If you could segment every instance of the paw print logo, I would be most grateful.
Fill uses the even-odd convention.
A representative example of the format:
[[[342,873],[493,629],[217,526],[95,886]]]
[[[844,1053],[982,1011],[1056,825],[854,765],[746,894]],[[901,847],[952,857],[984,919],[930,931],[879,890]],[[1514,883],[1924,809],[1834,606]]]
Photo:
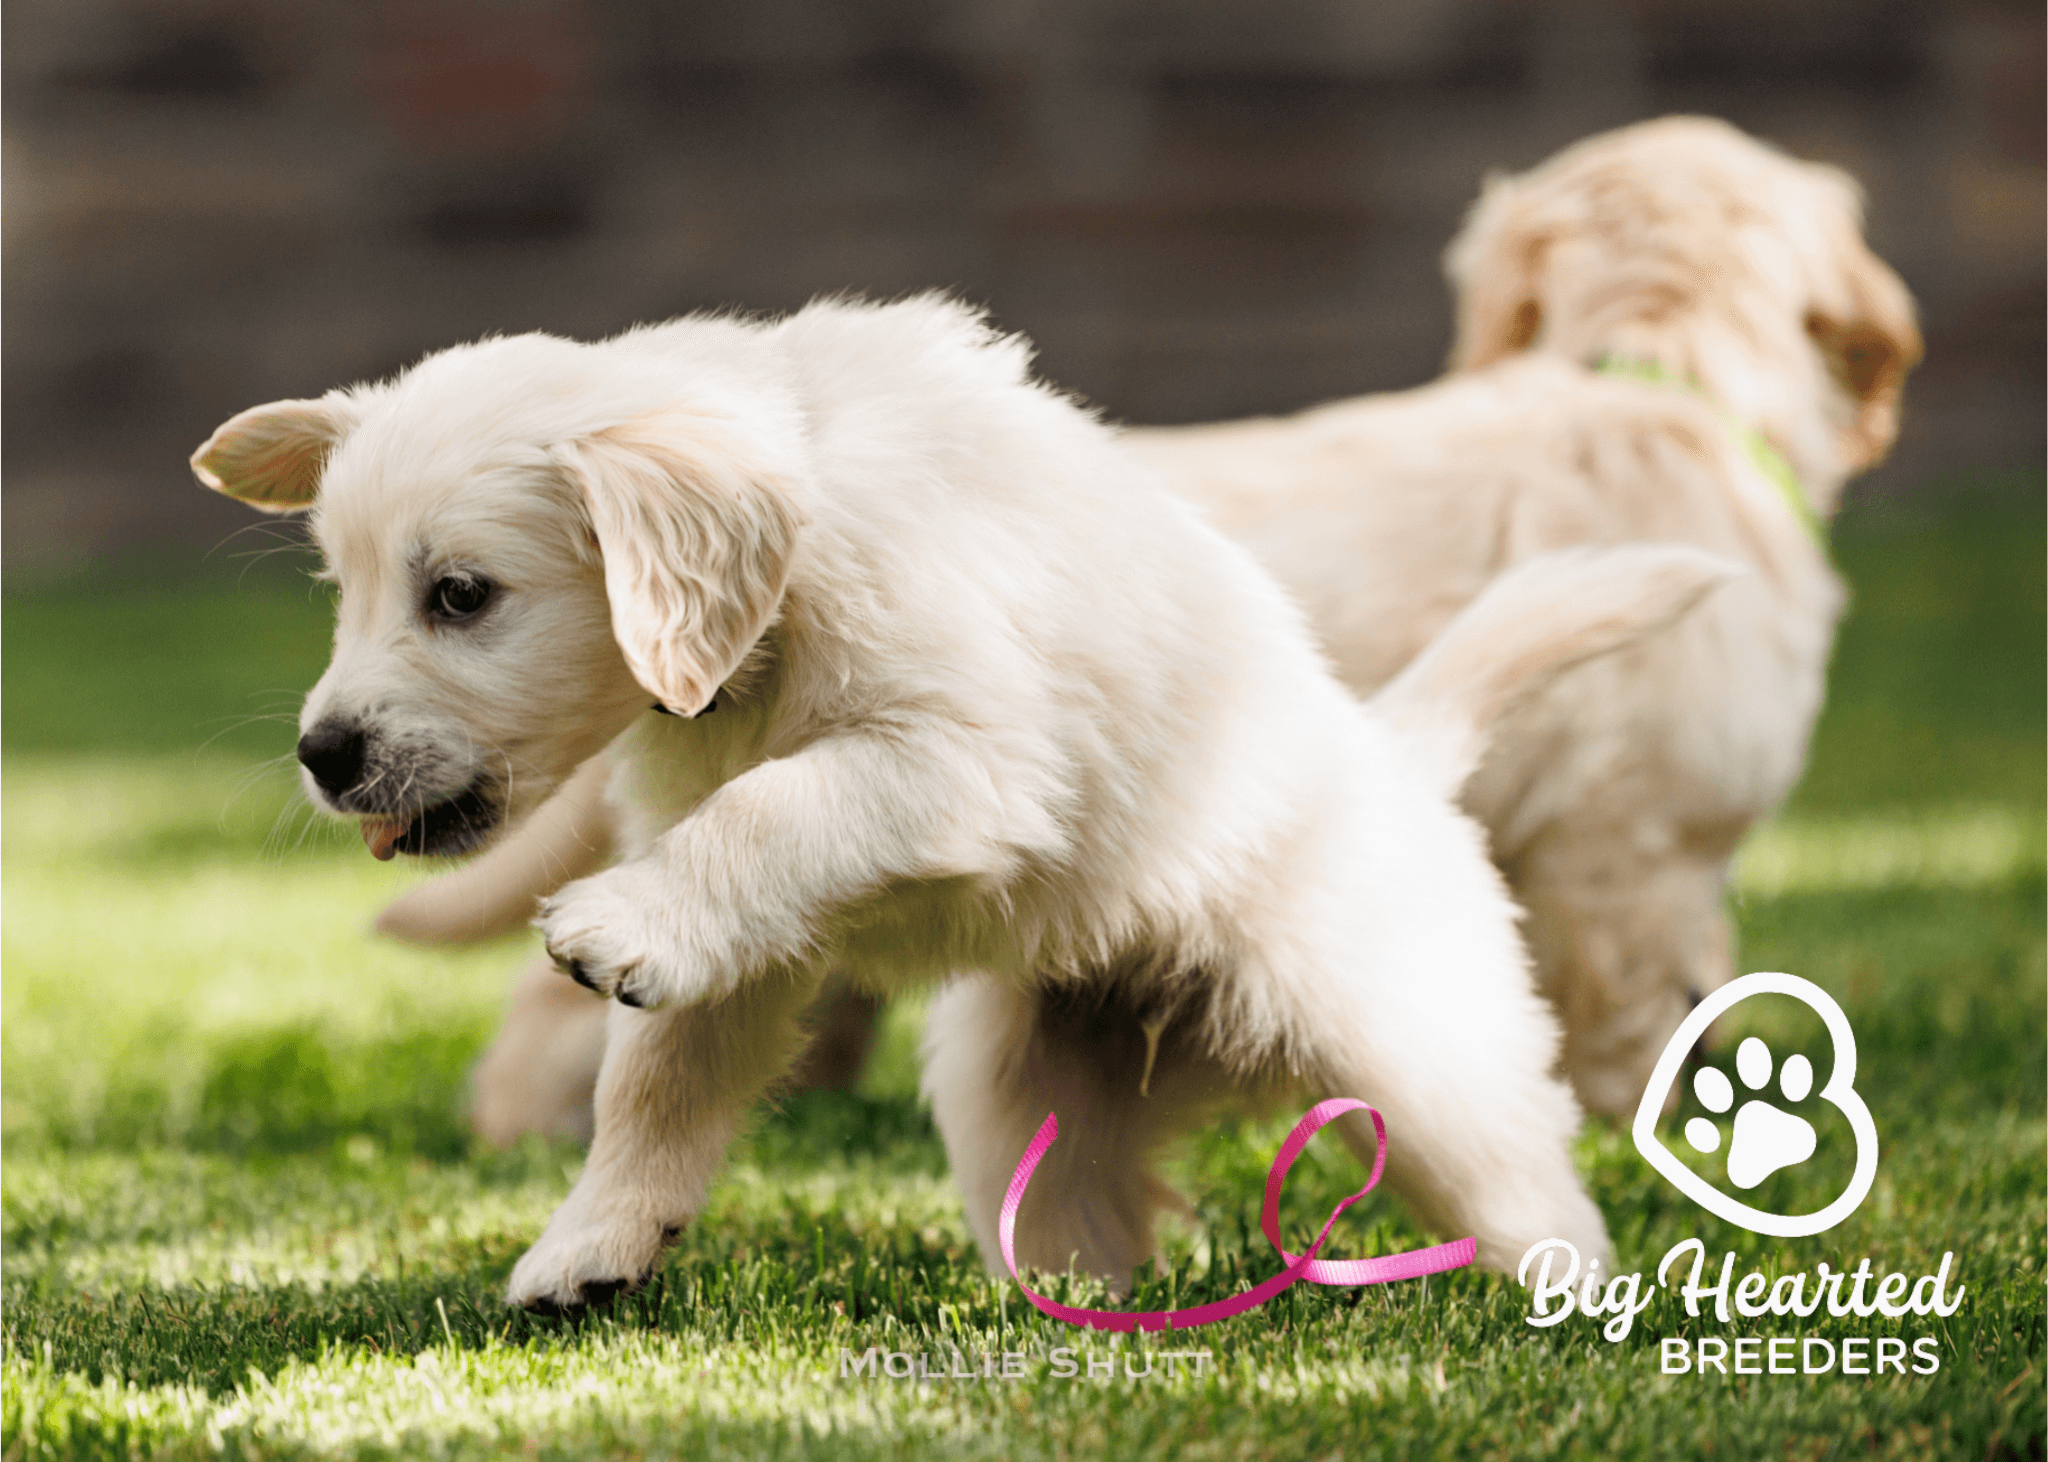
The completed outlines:
[[[1658,1060],[1636,1114],[1632,1133],[1639,1153],[1681,1191],[1714,1214],[1763,1235],[1796,1238],[1823,1232],[1841,1222],[1860,1204],[1874,1179],[1878,1156],[1877,1135],[1867,1106],[1855,1090],[1856,1050],[1853,1033],[1837,1001],[1808,980],[1782,973],[1756,973],[1737,979],[1704,1000],[1678,1029]],[[1756,1209],[1709,1183],[1665,1146],[1655,1127],[1688,1052],[1714,1018],[1743,1000],[1769,993],[1788,995],[1810,1006],[1826,1024],[1835,1050],[1832,1071],[1818,1096],[1843,1111],[1857,1140],[1856,1164],[1848,1188],[1826,1207],[1809,1215],[1780,1215]],[[1779,1066],[1766,1042],[1751,1036],[1738,1047],[1735,1072],[1751,1096],[1738,1107],[1735,1088],[1723,1071],[1705,1066],[1695,1074],[1693,1088],[1702,1106],[1719,1117],[1733,1111],[1725,1166],[1728,1183],[1743,1193],[1754,1189],[1773,1173],[1804,1162],[1816,1153],[1817,1135],[1811,1123],[1764,1096],[1776,1068],[1778,1092],[1788,1105],[1803,1101],[1813,1090],[1814,1071],[1804,1055],[1792,1055]],[[1718,1120],[1695,1116],[1684,1127],[1685,1141],[1703,1155],[1720,1151],[1725,1136]]]
[[[1726,1164],[1729,1181],[1744,1192],[1754,1188],[1773,1172],[1806,1161],[1816,1151],[1817,1137],[1812,1124],[1760,1097],[1745,1103],[1736,1113]],[[1751,1036],[1739,1046],[1735,1065],[1745,1087],[1760,1092],[1769,1082],[1774,1060],[1766,1042]],[[1716,1114],[1727,1113],[1735,1101],[1729,1078],[1718,1069],[1703,1066],[1695,1075],[1694,1091],[1703,1106]],[[1799,1103],[1812,1091],[1812,1067],[1803,1055],[1794,1055],[1786,1061],[1780,1074],[1780,1089],[1787,1103]],[[1686,1123],[1685,1138],[1698,1151],[1711,1154],[1721,1147],[1722,1133],[1717,1123],[1697,1116]]]

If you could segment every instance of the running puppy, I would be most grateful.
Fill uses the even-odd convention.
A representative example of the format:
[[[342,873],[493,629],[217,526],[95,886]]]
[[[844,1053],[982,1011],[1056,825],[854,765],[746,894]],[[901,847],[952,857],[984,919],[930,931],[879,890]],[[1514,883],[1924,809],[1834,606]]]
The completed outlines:
[[[988,1254],[1008,1169],[1049,1106],[1067,1125],[1022,1217],[1027,1261],[1123,1279],[1152,1252],[1150,1149],[1233,1096],[1362,1093],[1384,1112],[1393,1135],[1390,1177],[1427,1223],[1480,1238],[1482,1260],[1501,1267],[1548,1235],[1604,1253],[1605,1230],[1567,1155],[1578,1109],[1552,1070],[1557,1043],[1478,829],[1449,803],[1499,705],[1553,669],[1674,617],[1726,573],[1692,550],[1641,550],[1591,564],[1545,562],[1482,601],[1372,714],[1331,676],[1283,592],[1065,398],[1029,379],[1027,348],[946,299],[816,304],[780,322],[693,318],[590,345],[533,334],[445,350],[388,383],[255,408],[227,422],[193,457],[204,483],[270,511],[307,508],[341,598],[333,663],[306,699],[299,750],[309,796],[360,826],[374,854],[476,851],[608,745],[620,862],[554,893],[539,922],[558,966],[612,999],[588,1165],[508,1285],[511,1302],[548,1310],[583,1305],[640,1282],[698,1210],[732,1132],[800,1049],[800,1015],[830,968],[882,991],[963,974],[939,998],[928,1081],[973,1228]]]

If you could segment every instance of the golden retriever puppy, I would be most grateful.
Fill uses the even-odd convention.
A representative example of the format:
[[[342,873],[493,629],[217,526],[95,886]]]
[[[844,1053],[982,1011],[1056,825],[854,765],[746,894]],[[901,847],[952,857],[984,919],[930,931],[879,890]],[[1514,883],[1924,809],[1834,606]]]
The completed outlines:
[[[1021,1218],[1027,1262],[1125,1279],[1152,1252],[1150,1150],[1230,1098],[1360,1093],[1382,1109],[1393,1135],[1389,1175],[1426,1223],[1479,1238],[1482,1261],[1504,1268],[1543,1236],[1605,1252],[1604,1224],[1569,1161],[1577,1107],[1553,1071],[1557,1041],[1479,829],[1450,802],[1500,708],[1549,672],[1672,618],[1729,572],[1723,561],[1683,548],[1534,561],[1483,595],[1368,709],[1331,676],[1293,605],[1256,563],[1168,493],[1092,417],[1029,377],[1027,348],[954,303],[929,296],[888,306],[822,302],[778,322],[696,317],[590,345],[534,334],[447,349],[389,382],[255,408],[226,422],[193,457],[202,482],[267,510],[306,509],[340,596],[333,660],[304,703],[299,750],[309,797],[359,826],[374,855],[479,850],[606,747],[618,863],[559,888],[538,921],[556,964],[610,1001],[588,1164],[507,1286],[512,1303],[561,1310],[641,1282],[701,1204],[730,1136],[801,1046],[800,1017],[830,968],[882,992],[955,975],[932,1018],[928,1089],[985,1255],[1011,1164],[1049,1106],[1064,1133]]]
[[[1586,139],[1523,176],[1491,180],[1446,256],[1460,324],[1449,378],[1419,390],[1338,402],[1290,418],[1126,433],[1122,440],[1293,591],[1347,683],[1365,693],[1385,683],[1502,570],[1559,547],[1657,541],[1697,544],[1754,568],[1673,632],[1561,676],[1509,715],[1464,795],[1521,905],[1543,988],[1564,1021],[1564,1068],[1586,1107],[1632,1113],[1656,1058],[1694,1001],[1732,977],[1732,933],[1723,907],[1727,867],[1746,830],[1783,799],[1800,773],[1844,596],[1817,525],[1833,512],[1847,477],[1883,456],[1896,432],[1901,381],[1921,351],[1911,301],[1899,278],[1863,244],[1857,186],[1838,170],[1792,159],[1715,120],[1673,117]]]

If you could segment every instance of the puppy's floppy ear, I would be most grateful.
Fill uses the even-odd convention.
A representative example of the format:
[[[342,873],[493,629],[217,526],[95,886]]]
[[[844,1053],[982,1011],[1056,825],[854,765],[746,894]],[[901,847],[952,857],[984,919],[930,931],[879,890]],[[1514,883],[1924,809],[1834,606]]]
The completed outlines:
[[[1851,226],[1851,237],[1842,240],[1836,252],[1843,300],[1829,308],[1814,308],[1806,315],[1806,328],[1827,361],[1831,373],[1857,403],[1855,418],[1842,432],[1844,462],[1855,471],[1881,462],[1897,436],[1900,400],[1906,375],[1921,358],[1923,347],[1911,296],[1898,275],[1866,248]]]
[[[324,464],[338,442],[357,424],[356,411],[344,396],[334,392],[317,400],[284,400],[245,410],[221,425],[191,457],[190,465],[201,484],[268,512],[285,512],[308,507],[316,497]]]
[[[1449,361],[1451,370],[1475,370],[1532,345],[1543,325],[1537,275],[1546,241],[1529,216],[1516,181],[1503,175],[1492,174],[1444,256],[1444,269],[1455,296],[1458,330]]]
[[[772,621],[781,599],[802,517],[778,475],[730,422],[708,416],[674,413],[640,418],[563,445],[556,451],[581,489],[603,562],[614,635],[635,678],[667,709],[685,716],[701,711]]]

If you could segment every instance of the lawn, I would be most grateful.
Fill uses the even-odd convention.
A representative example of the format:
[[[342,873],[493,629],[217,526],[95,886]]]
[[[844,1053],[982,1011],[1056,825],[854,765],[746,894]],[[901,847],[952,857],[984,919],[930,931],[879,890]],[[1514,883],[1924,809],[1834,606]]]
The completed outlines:
[[[981,1269],[915,1086],[916,1007],[897,1006],[860,1092],[789,1099],[739,1145],[711,1203],[647,1291],[578,1326],[509,1313],[498,1298],[510,1266],[568,1187],[580,1152],[537,1142],[505,1155],[475,1147],[460,1124],[465,1070],[490,1034],[523,941],[451,954],[405,950],[368,934],[371,913],[417,870],[383,866],[293,802],[289,713],[325,658],[327,601],[280,562],[112,572],[7,598],[5,609],[4,1065],[4,1358],[0,1358],[0,1457],[1142,1457],[2042,1457],[2044,1433],[2044,761],[2043,524],[2038,480],[1844,517],[1835,547],[1856,592],[1810,774],[1786,812],[1744,851],[1736,895],[1746,968],[1795,971],[1831,991],[1852,1020],[1884,1157],[1871,1195],[1843,1225],[1815,1239],[1762,1239],[1709,1216],[1656,1177],[1618,1126],[1588,1124],[1577,1152],[1627,1269],[1647,1270],[1687,1236],[1773,1278],[1871,1259],[1874,1272],[1933,1273],[1947,1252],[1966,1297],[1950,1317],[1695,1320],[1664,1293],[1617,1344],[1582,1320],[1534,1329],[1519,1285],[1469,1270],[1360,1292],[1298,1286],[1263,1309],[1200,1331],[1113,1341],[1044,1319]],[[1258,1195],[1287,1117],[1218,1126],[1173,1155],[1173,1173],[1198,1210],[1133,1306],[1184,1306],[1234,1294],[1278,1268],[1257,1227]],[[1663,1337],[1931,1338],[1935,1374],[1664,1375]],[[1020,1353],[1023,1380],[841,1377],[841,1354],[873,1347],[932,1358]],[[1320,1140],[1294,1170],[1282,1211],[1294,1247],[1362,1177],[1335,1142]],[[1376,1195],[1339,1223],[1327,1255],[1350,1258],[1426,1242],[1392,1198]],[[1832,1198],[1842,1164],[1816,1160],[1762,1190],[1803,1210]],[[1058,1348],[1119,1363],[1115,1380],[1055,1374]],[[1168,1377],[1164,1351],[1210,1354]]]

